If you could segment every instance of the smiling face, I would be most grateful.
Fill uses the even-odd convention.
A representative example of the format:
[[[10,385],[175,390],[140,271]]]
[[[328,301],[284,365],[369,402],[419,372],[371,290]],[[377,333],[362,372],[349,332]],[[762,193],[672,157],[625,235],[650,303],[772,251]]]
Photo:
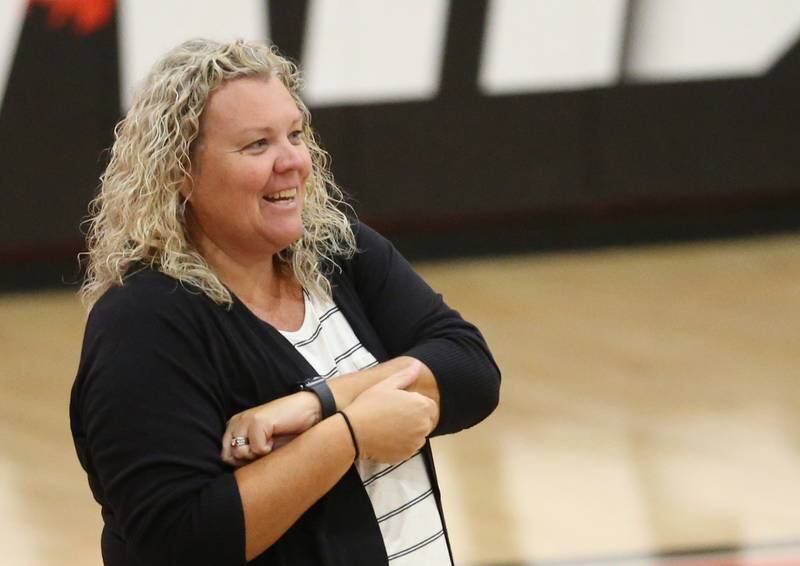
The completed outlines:
[[[192,185],[183,190],[189,196],[187,212],[191,237],[201,251],[214,247],[231,257],[248,260],[272,255],[284,249],[301,237],[303,230],[301,215],[305,193],[305,183],[311,170],[311,157],[302,137],[303,117],[287,88],[276,78],[248,78],[236,79],[223,84],[209,98],[201,120],[201,133],[197,149],[192,161]]]

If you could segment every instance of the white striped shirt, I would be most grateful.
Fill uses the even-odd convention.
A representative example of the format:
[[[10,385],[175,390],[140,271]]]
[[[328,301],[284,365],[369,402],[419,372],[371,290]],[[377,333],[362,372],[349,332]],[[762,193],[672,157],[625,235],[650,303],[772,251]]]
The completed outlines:
[[[391,566],[423,565],[428,566],[452,566],[444,535],[442,521],[433,495],[431,482],[421,453],[418,452],[406,461],[391,465],[360,459],[356,466],[374,510]],[[301,328],[294,332],[280,331],[318,373],[328,379],[374,366],[378,363],[372,354],[363,347],[344,316],[330,299],[320,300],[304,292],[305,314]]]

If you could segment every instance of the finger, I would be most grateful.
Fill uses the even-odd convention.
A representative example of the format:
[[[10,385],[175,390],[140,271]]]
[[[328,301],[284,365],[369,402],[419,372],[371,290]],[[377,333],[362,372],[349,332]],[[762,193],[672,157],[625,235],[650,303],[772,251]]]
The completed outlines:
[[[425,397],[426,401],[427,410],[430,417],[434,420],[438,420],[439,413],[440,409],[438,403],[427,397]]]
[[[431,432],[437,427],[439,422],[440,416],[440,409],[438,405],[433,401],[433,406],[430,414],[431,424]]]
[[[233,430],[240,428],[237,426],[239,415],[237,414],[227,421],[225,430],[222,437],[222,448],[221,453],[223,461],[231,463],[233,457],[231,453],[231,443],[233,436]]]
[[[236,458],[232,453],[232,449],[230,444],[230,440],[227,440],[227,444],[223,446],[221,453],[221,457],[222,461],[229,465],[236,467],[239,467],[245,463],[249,462],[249,460],[243,461]]]
[[[255,421],[251,426],[248,435],[250,443],[249,446],[252,454],[256,457],[263,456],[271,452],[273,448],[272,429],[271,425],[268,426],[269,430],[266,429],[266,425],[261,425]]]
[[[418,379],[422,365],[418,360],[414,360],[408,367],[394,373],[379,383],[375,387],[383,389],[405,389],[413,384]]]
[[[439,412],[439,407],[437,403],[426,396],[422,394],[414,392],[408,392],[408,396],[415,396],[419,403],[419,407],[421,411],[420,417],[427,423],[425,428],[427,429],[425,434],[426,438],[433,430],[438,422]]]
[[[244,431],[240,431],[234,435],[232,439],[230,452],[233,459],[250,461],[256,458],[251,449],[250,443],[251,441],[246,430]],[[244,439],[245,443],[244,444],[232,442],[239,439]]]
[[[222,443],[221,452],[221,456],[222,460],[229,464],[232,460],[231,447],[232,434],[228,428],[223,435],[221,442]]]
[[[229,451],[227,453],[223,453],[221,458],[223,462],[231,466],[237,466],[237,463],[236,465],[237,459],[233,458]]]
[[[429,418],[429,424],[428,431],[426,435],[426,437],[430,436],[430,435],[434,430],[436,427],[438,423],[438,419],[436,414],[431,414]]]
[[[231,454],[233,459],[236,460],[252,461],[258,458],[252,451],[249,446],[236,447],[232,449]]]

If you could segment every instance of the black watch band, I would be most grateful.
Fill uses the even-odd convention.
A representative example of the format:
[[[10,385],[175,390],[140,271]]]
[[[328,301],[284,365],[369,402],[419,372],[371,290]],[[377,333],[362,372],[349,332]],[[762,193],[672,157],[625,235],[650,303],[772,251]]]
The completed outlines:
[[[317,376],[299,383],[299,390],[313,392],[319,399],[321,406],[321,419],[327,418],[336,413],[336,405],[334,396],[324,377]]]

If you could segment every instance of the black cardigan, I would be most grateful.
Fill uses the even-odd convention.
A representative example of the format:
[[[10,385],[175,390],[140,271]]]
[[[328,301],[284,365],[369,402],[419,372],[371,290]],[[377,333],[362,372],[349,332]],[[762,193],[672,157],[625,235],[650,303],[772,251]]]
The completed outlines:
[[[87,323],[80,363],[70,402],[71,428],[77,452],[105,521],[101,545],[105,564],[224,565],[244,564],[244,512],[232,470],[220,460],[220,441],[228,419],[235,413],[293,392],[297,381],[316,372],[278,331],[257,319],[237,298],[230,309],[216,305],[208,297],[156,271],[146,270],[130,275],[123,286],[110,288],[93,307]],[[355,225],[359,253],[339,263],[341,270],[330,274],[334,299],[364,346],[380,361],[405,354],[422,360],[435,374],[441,395],[440,420],[434,435],[457,432],[486,418],[498,403],[500,374],[479,331],[443,303],[386,239],[364,225]],[[341,480],[252,564],[377,566],[388,562],[373,509],[354,466]],[[424,451],[440,511],[441,502],[429,444]]]

